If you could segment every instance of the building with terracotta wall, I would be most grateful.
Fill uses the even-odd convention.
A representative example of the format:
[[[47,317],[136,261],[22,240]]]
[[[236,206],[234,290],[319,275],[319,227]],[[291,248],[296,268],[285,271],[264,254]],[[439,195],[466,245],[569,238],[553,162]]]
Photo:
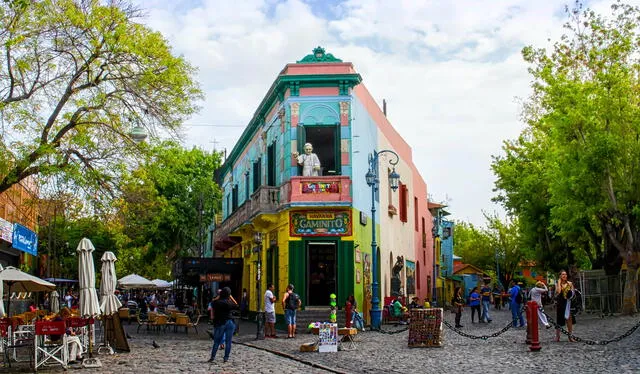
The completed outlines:
[[[305,307],[329,305],[329,294],[336,293],[339,306],[343,305],[347,297],[353,293],[366,319],[371,305],[372,255],[379,256],[380,299],[390,295],[392,268],[398,256],[402,256],[404,263],[401,278],[403,294],[428,296],[428,278],[433,280],[433,257],[428,213],[426,184],[414,164],[410,145],[397,133],[361,82],[362,78],[351,63],[339,60],[319,47],[295,64],[287,64],[273,83],[220,171],[219,181],[224,192],[222,220],[213,230],[213,244],[215,255],[242,260],[242,287],[248,289],[251,311],[259,310],[267,283],[274,283],[280,299],[287,284],[293,283]],[[380,189],[376,196],[377,253],[371,253],[371,207],[372,191],[364,179],[369,167],[368,158],[372,150],[391,149],[400,156],[396,170],[400,175],[401,188],[395,193],[389,187],[388,172],[392,169],[386,158],[380,160]],[[322,165],[320,176],[302,176],[302,170],[292,155],[295,151],[303,155],[306,142],[311,143]],[[277,302],[276,313],[283,314],[281,306]],[[241,288],[237,286],[233,293],[239,294]]]
[[[0,218],[11,224],[17,223],[27,228],[32,231],[36,232],[38,220],[37,187],[34,178],[28,178],[14,185],[3,193],[0,193]],[[13,248],[10,242],[0,238],[0,263],[4,266],[20,266],[21,263],[26,263],[30,266],[34,266],[35,260],[30,256]]]

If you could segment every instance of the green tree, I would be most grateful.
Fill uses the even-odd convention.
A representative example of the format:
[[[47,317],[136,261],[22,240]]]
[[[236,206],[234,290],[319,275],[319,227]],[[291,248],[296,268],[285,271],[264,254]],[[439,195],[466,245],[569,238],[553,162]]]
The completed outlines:
[[[135,21],[142,13],[124,0],[104,3],[98,0],[41,0],[37,1],[0,1],[0,108],[3,124],[0,134],[0,192],[6,191],[11,185],[31,176],[56,176],[94,192],[110,192],[119,182],[122,171],[128,168],[146,148],[137,146],[129,134],[133,125],[142,126],[154,137],[158,132],[175,134],[183,121],[197,109],[194,103],[202,95],[193,78],[194,68],[181,57],[174,56],[162,35]]]
[[[184,149],[174,142],[164,142],[150,151],[153,156],[146,159],[143,165],[124,178],[121,187],[123,193],[122,198],[118,204],[120,220],[123,226],[123,233],[131,240],[125,245],[146,248],[143,260],[149,263],[159,256],[165,261],[183,255],[202,256],[206,239],[208,225],[212,222],[214,211],[219,210],[221,198],[221,191],[213,179],[214,172],[221,164],[220,154],[216,152],[209,153],[197,148]]]
[[[540,178],[545,180],[550,223],[554,231],[567,243],[575,246],[589,242],[585,253],[595,252],[602,254],[605,264],[619,264],[621,258],[626,261],[628,268],[625,286],[623,312],[636,313],[637,270],[640,264],[640,127],[640,95],[639,56],[640,36],[638,32],[640,13],[638,8],[616,2],[612,7],[612,17],[607,19],[588,9],[582,10],[580,4],[568,12],[569,20],[565,26],[567,32],[553,47],[552,51],[528,47],[523,50],[524,59],[531,64],[530,72],[533,78],[533,93],[525,110],[525,117],[532,144],[544,150],[540,162]]]

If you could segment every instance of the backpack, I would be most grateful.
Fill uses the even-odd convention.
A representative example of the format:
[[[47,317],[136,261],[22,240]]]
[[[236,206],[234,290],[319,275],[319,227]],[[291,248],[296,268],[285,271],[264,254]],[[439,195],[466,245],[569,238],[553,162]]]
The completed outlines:
[[[299,302],[299,297],[296,293],[292,292],[288,295],[286,308],[290,310],[297,310]]]
[[[518,304],[522,304],[523,302],[523,292],[521,289],[517,294],[515,298],[515,302]]]

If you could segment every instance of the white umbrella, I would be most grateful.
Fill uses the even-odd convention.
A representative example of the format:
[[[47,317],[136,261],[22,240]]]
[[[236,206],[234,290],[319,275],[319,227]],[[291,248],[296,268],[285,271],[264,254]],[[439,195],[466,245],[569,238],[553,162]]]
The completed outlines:
[[[79,306],[81,317],[94,317],[100,314],[100,307],[98,303],[98,299],[95,287],[95,268],[92,253],[95,249],[93,245],[89,239],[83,238],[80,242],[76,250],[79,254],[79,260],[78,264],[79,272],[79,281],[80,295]]]
[[[139,275],[135,274],[131,274],[118,280],[118,284],[120,288],[129,289],[135,288],[148,289],[152,289],[156,288],[156,285],[147,279]]]
[[[163,289],[170,288],[172,287],[171,283],[170,283],[167,281],[159,279],[155,279],[151,281],[157,288]]]
[[[0,279],[4,286],[8,286],[8,291],[9,299],[8,303],[7,314],[10,314],[10,296],[12,292],[27,292],[50,291],[55,289],[56,285],[24,272],[14,267],[8,267],[0,271]]]
[[[122,305],[118,298],[114,295],[117,279],[115,275],[115,266],[114,264],[117,259],[115,255],[112,252],[108,251],[103,254],[101,260],[102,262],[101,275],[102,273],[100,290],[101,298],[101,302],[100,307],[105,315],[111,315],[117,312],[119,307]]]
[[[50,295],[50,311],[53,313],[58,313],[60,309],[60,300],[58,292],[54,290]]]

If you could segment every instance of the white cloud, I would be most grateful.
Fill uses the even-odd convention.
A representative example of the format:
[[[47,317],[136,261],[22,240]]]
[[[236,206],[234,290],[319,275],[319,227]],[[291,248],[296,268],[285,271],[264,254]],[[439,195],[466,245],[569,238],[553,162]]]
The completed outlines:
[[[323,19],[312,10],[311,5],[299,0],[276,2],[272,0],[230,1],[203,0],[197,3],[156,1],[140,2],[150,15],[143,21],[165,35],[177,53],[182,54],[199,69],[198,77],[206,94],[202,112],[189,122],[195,124],[246,125],[273,81],[284,65],[300,59],[319,44],[337,57],[354,63],[366,86],[379,103],[386,97],[391,122],[413,148],[415,162],[427,182],[429,190],[437,200],[451,199],[449,208],[455,217],[483,225],[482,210],[492,211],[499,209],[490,202],[494,178],[490,170],[491,154],[499,154],[502,141],[517,136],[522,127],[515,97],[528,97],[530,80],[519,52],[524,45],[546,47],[562,33],[564,3],[553,1],[501,0],[414,1],[348,0],[323,13],[338,17],[331,20]],[[231,150],[242,132],[243,127],[188,127],[187,142],[212,150],[214,137],[218,143],[215,147]],[[611,0],[594,0],[589,4],[606,13]]]

